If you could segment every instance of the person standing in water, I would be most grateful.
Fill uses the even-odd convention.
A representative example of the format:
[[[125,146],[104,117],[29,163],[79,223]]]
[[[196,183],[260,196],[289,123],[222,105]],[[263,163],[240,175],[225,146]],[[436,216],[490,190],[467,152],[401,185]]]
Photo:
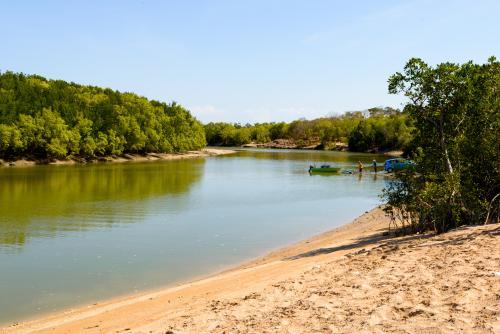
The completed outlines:
[[[360,175],[363,171],[363,165],[360,160],[359,162],[358,160],[358,168]]]
[[[377,163],[375,159],[372,161],[372,165],[375,173],[377,173]]]

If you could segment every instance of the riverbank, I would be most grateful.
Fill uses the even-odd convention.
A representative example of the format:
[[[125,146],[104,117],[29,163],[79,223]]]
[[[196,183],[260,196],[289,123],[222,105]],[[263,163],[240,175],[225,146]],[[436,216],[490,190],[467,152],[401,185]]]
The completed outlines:
[[[277,139],[272,141],[264,143],[256,143],[254,142],[242,145],[242,147],[249,148],[255,148],[278,149],[294,149],[317,150],[325,150],[325,148],[320,141],[316,140],[305,141],[298,144],[295,140],[289,139]],[[348,146],[346,143],[339,142],[335,143],[331,143],[327,150],[348,151]]]
[[[498,292],[500,288],[500,254],[496,251],[500,246],[500,226],[492,225],[460,229],[438,236],[430,234],[393,238],[386,232],[388,221],[381,209],[377,208],[359,217],[351,223],[321,235],[277,251],[233,269],[198,281],[149,293],[104,302],[4,328],[1,333],[77,333],[289,333],[400,332],[453,333],[459,331],[474,333],[492,333],[500,331]]]
[[[361,153],[370,153],[381,154],[385,155],[389,157],[402,157],[405,152],[402,150],[398,150],[380,151],[376,149],[370,150],[366,152],[360,152],[350,151],[347,143],[339,142],[334,142],[330,143],[325,147],[321,142],[317,141],[313,141],[304,143],[300,145],[292,140],[278,139],[273,141],[265,143],[253,143],[245,144],[240,147],[245,148],[268,149],[286,149],[309,150],[334,151],[344,152]]]
[[[39,165],[67,165],[93,163],[111,163],[134,162],[139,162],[165,160],[172,160],[203,157],[225,155],[235,153],[235,150],[226,149],[207,148],[197,151],[191,151],[176,153],[158,153],[136,154],[127,154],[102,157],[91,159],[77,158],[61,160],[62,159],[46,160],[34,160],[20,159],[12,161],[7,161],[0,159],[0,167],[25,167]]]

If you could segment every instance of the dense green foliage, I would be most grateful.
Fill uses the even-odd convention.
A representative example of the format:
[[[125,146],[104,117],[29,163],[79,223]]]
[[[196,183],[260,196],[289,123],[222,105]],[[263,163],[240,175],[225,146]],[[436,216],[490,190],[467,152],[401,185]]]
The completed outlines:
[[[261,143],[265,143],[279,138],[283,138],[287,132],[289,126],[285,123],[259,123],[252,125],[248,124],[244,126],[237,124],[219,122],[217,123],[209,123],[204,126],[206,138],[209,145],[232,146],[238,146],[252,142]]]
[[[415,127],[415,134],[411,146],[415,148],[415,158],[417,165],[415,173],[400,174],[385,194],[389,204],[388,209],[395,222],[419,231],[428,229],[442,232],[463,224],[480,224],[488,220],[498,223],[500,206],[497,196],[500,192],[500,63],[492,57],[487,64],[480,65],[470,62],[463,64],[444,63],[431,67],[419,59],[411,59],[405,67],[403,73],[397,73],[389,79],[389,91],[394,94],[403,93],[409,100],[405,108]]]
[[[28,156],[38,158],[64,158],[70,156],[79,156],[90,157],[131,152],[173,152],[200,149],[205,146],[205,139],[202,125],[185,109],[175,103],[169,104],[149,100],[131,93],[122,93],[113,90],[90,86],[84,86],[59,80],[50,80],[34,75],[27,76],[10,72],[0,73],[0,157],[9,157]]]
[[[412,128],[406,115],[396,110],[390,108],[382,109],[374,108],[370,110],[370,117],[360,121],[354,130],[350,132],[348,141],[350,150],[355,151],[367,151],[376,149],[380,150],[401,149],[406,150],[412,138]]]
[[[389,108],[371,108],[368,113],[356,112],[348,112],[340,116],[319,118],[312,120],[297,120],[290,123],[259,123],[252,125],[248,124],[244,126],[238,124],[224,123],[210,123],[205,126],[206,137],[209,145],[236,146],[251,143],[265,143],[278,139],[287,139],[292,140],[299,146],[305,146],[315,142],[327,149],[339,142],[348,143],[351,151],[371,151],[406,148],[411,138],[411,127],[405,114],[395,109]]]

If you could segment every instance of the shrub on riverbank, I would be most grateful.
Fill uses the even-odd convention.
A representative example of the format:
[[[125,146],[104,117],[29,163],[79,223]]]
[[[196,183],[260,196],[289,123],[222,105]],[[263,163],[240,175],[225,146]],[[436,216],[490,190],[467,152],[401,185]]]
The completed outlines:
[[[393,94],[402,93],[410,100],[404,108],[415,126],[415,135],[411,143],[415,150],[415,157],[417,164],[415,173],[399,174],[395,182],[386,190],[385,195],[389,205],[387,209],[392,216],[394,222],[403,226],[409,226],[413,231],[432,230],[442,232],[464,224],[480,224],[486,221],[498,223],[500,211],[500,197],[496,197],[500,191],[500,63],[494,57],[486,63],[481,65],[470,62],[463,64],[444,63],[431,67],[419,59],[411,59],[405,67],[403,73],[396,73],[389,80],[389,92]]]
[[[201,149],[206,143],[202,125],[185,109],[176,103],[168,104],[147,99],[132,93],[123,93],[106,88],[80,85],[59,80],[49,80],[37,75],[28,75],[6,72],[0,74],[0,157],[30,156],[37,158],[64,158],[70,156],[81,156],[90,157],[115,154],[153,152],[172,152]]]

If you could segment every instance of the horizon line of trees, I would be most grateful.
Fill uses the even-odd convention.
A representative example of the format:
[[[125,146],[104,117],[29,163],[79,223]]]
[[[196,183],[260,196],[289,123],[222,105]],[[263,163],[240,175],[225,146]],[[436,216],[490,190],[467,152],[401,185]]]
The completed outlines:
[[[279,139],[286,139],[294,141],[298,146],[307,146],[314,142],[326,149],[333,147],[340,142],[348,145],[350,150],[360,152],[399,149],[404,150],[408,148],[412,137],[412,125],[406,113],[394,108],[387,107],[383,108],[377,107],[368,109],[366,113],[360,111],[348,112],[338,116],[324,117],[311,120],[296,120],[289,123],[282,122],[260,123],[242,125],[237,123],[213,122],[204,125],[207,143],[216,146],[239,146],[251,143],[267,143]]]
[[[296,120],[292,122],[262,123],[241,125],[236,123],[213,122],[203,125],[191,115],[189,111],[174,102],[169,104],[148,99],[131,93],[93,86],[87,86],[61,80],[50,80],[38,75],[28,75],[6,71],[0,74],[0,158],[11,158],[26,157],[40,159],[79,157],[93,157],[131,153],[162,152],[166,153],[200,149],[207,144],[218,146],[239,146],[251,143],[266,143],[278,139],[292,140],[298,147],[318,143],[326,150],[340,142],[348,145],[351,151],[368,151],[406,149],[411,139],[412,126],[406,114],[394,108],[372,108],[365,112],[347,112],[343,115],[307,120]]]
[[[81,85],[61,80],[50,80],[38,75],[28,75],[10,72],[0,73],[0,157],[9,158],[24,156],[35,158],[65,158],[74,156],[91,157],[129,153],[162,152],[166,153],[202,149],[206,144],[203,125],[191,115],[189,111],[174,102],[169,104],[145,98],[132,93],[118,91],[107,88]]]

